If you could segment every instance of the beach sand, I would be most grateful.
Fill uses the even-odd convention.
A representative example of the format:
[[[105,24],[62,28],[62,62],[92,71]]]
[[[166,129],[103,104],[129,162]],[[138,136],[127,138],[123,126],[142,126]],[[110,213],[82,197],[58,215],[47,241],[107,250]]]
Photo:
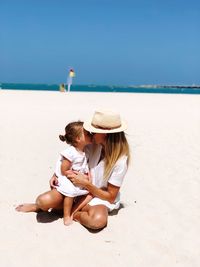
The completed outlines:
[[[200,267],[200,261],[200,151],[200,95],[141,94],[121,93],[84,93],[76,92],[68,93],[52,92],[0,90],[0,175],[1,179],[0,194],[1,225],[0,232],[0,267],[39,267],[43,266],[102,267],[112,266],[119,267],[174,267]],[[70,227],[64,226],[61,218],[52,217],[45,213],[17,213],[14,208],[17,204],[34,201],[37,195],[49,189],[48,182],[52,174],[59,151],[63,149],[64,144],[58,140],[58,135],[64,133],[64,128],[67,123],[79,119],[83,120],[91,116],[94,110],[101,107],[118,110],[127,121],[129,126],[127,133],[131,148],[132,154],[131,164],[121,189],[122,206],[117,215],[109,216],[108,227],[97,233],[92,233],[75,221]]]

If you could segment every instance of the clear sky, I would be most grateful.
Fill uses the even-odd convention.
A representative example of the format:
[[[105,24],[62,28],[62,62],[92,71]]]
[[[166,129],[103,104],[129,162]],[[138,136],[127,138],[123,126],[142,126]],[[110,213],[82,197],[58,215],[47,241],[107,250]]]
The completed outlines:
[[[126,85],[149,84],[200,84],[200,0],[194,0],[70,0],[0,0],[0,82],[47,83],[59,83],[66,82],[67,72],[72,66],[77,74],[73,84]]]

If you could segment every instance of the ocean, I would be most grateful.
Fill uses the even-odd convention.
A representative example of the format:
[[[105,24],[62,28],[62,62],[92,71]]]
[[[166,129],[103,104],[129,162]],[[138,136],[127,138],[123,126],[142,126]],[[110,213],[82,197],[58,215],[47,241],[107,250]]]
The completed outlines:
[[[200,86],[156,86],[158,87],[152,86],[117,86],[89,85],[72,85],[70,91],[75,92],[114,92],[119,93],[123,92],[130,93],[157,93],[178,94],[200,94]],[[27,90],[48,91],[59,91],[59,84],[45,84],[23,83],[0,83],[0,89],[4,89],[23,90]]]

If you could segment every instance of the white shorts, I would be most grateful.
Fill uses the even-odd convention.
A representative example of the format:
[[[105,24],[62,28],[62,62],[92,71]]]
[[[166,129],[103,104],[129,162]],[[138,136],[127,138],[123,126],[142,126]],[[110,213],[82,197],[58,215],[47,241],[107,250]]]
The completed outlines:
[[[91,206],[99,205],[103,205],[107,207],[109,212],[111,212],[111,211],[119,209],[120,205],[120,196],[119,193],[116,199],[115,203],[111,204],[111,203],[105,200],[99,199],[101,198],[94,197],[88,204]]]

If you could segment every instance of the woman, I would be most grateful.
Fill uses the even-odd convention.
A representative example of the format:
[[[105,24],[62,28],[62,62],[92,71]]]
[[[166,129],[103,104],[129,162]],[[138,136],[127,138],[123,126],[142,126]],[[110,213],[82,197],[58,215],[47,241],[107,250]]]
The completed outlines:
[[[95,112],[92,120],[85,122],[83,126],[85,130],[93,134],[93,138],[94,144],[88,146],[89,166],[92,179],[92,182],[88,180],[88,177],[80,173],[69,171],[67,175],[70,180],[76,185],[86,188],[94,197],[88,204],[84,205],[84,196],[77,200],[73,208],[73,218],[88,228],[93,229],[103,229],[107,224],[108,212],[119,208],[120,200],[119,191],[126,173],[130,156],[129,153],[129,146],[124,132],[127,128],[126,122],[122,121],[119,114],[111,111],[104,111],[100,110]],[[61,198],[55,194],[55,189],[39,196],[36,201],[37,209],[48,210],[49,207],[58,209],[62,207],[63,198]],[[57,183],[57,179],[55,174],[50,181],[51,187],[55,187]]]
[[[126,123],[121,120],[119,114],[109,111],[96,111],[91,121],[85,122],[83,126],[85,130],[93,134],[93,140],[96,145],[88,147],[89,159],[89,165],[91,172],[92,182],[88,180],[86,176],[77,172],[68,172],[68,178],[76,185],[84,187],[95,197],[79,211],[74,212],[73,216],[74,220],[91,229],[100,229],[107,226],[108,212],[119,208],[120,202],[119,195],[119,191],[126,173],[130,156],[129,153],[129,147],[124,131],[127,127]],[[56,179],[54,176],[51,183],[51,186]],[[84,200],[83,196],[79,203]],[[76,204],[74,208],[76,210]]]

